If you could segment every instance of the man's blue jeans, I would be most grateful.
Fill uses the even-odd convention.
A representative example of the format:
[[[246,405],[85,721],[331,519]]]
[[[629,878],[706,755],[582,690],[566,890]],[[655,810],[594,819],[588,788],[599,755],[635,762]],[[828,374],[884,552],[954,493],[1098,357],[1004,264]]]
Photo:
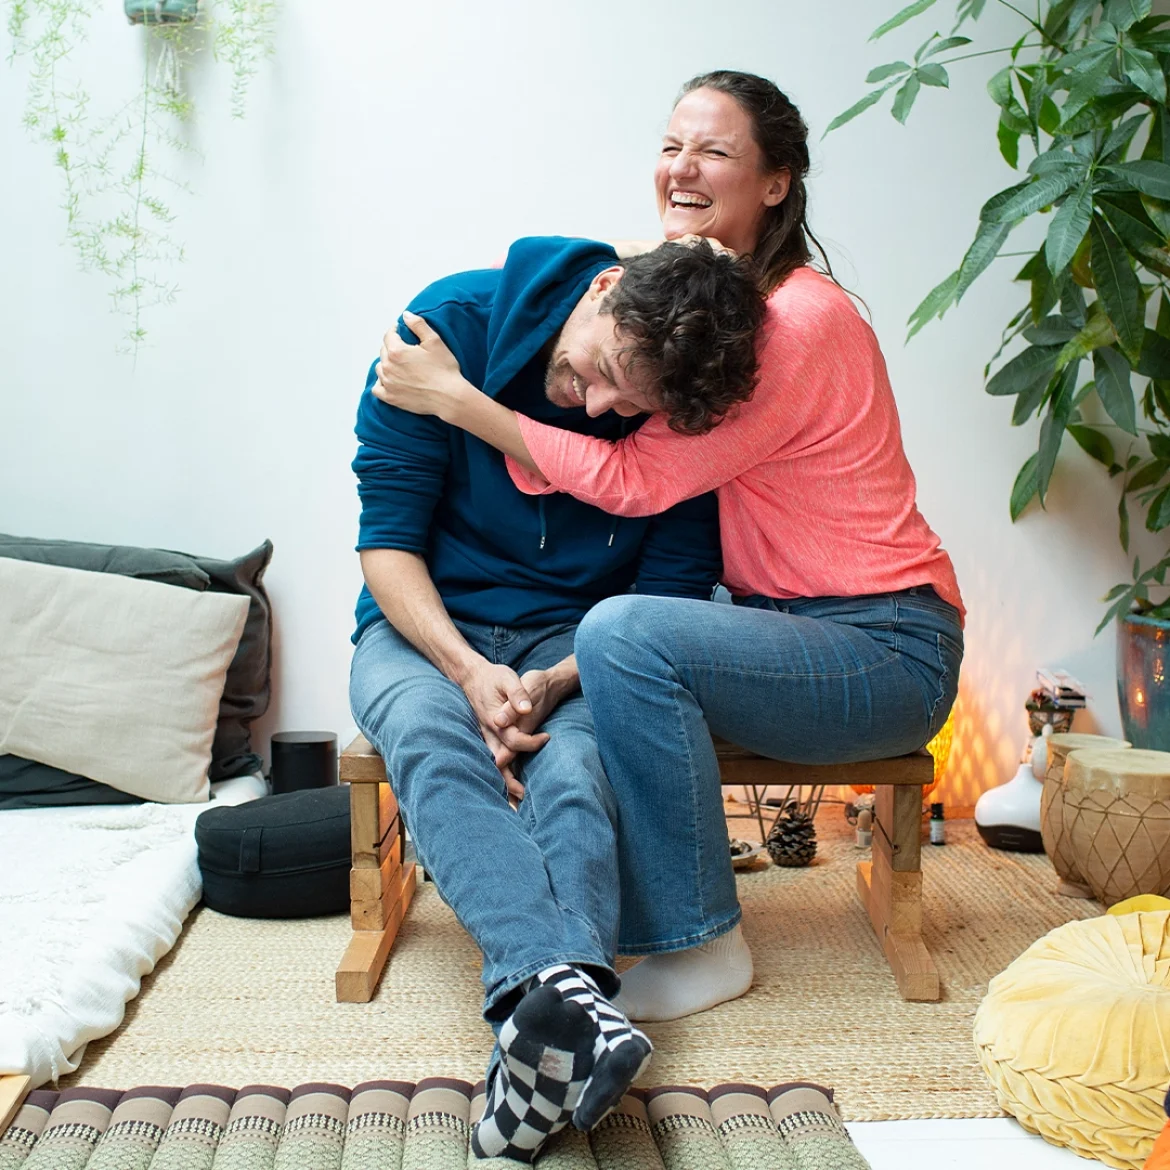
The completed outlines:
[[[508,1016],[517,986],[543,968],[563,961],[588,966],[604,991],[617,992],[613,963],[617,938],[618,898],[613,796],[600,762],[588,708],[580,694],[563,702],[541,728],[552,737],[542,749],[524,759],[518,774],[527,791],[518,812],[509,807],[505,786],[463,692],[382,619],[364,632],[353,655],[350,686],[351,709],[358,726],[383,757],[400,809],[422,865],[482,951],[486,1019],[497,1024]],[[572,653],[575,623],[531,630],[455,623],[470,645],[487,659],[515,670],[546,669]]]
[[[734,604],[626,595],[601,601],[579,624],[575,645],[582,686],[594,719],[601,758],[619,807],[618,846],[621,887],[620,951],[641,954],[689,949],[731,930],[740,919],[712,733],[770,758],[802,763],[831,763],[883,758],[918,750],[940,729],[954,700],[964,643],[958,613],[927,585],[895,593],[861,597],[778,601],[757,596]]]

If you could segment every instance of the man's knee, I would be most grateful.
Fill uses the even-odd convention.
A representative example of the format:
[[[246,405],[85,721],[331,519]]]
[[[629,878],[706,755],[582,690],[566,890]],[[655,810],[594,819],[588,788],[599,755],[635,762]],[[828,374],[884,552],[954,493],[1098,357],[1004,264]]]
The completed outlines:
[[[603,768],[595,740],[591,732],[572,733],[563,730],[553,733],[549,742],[527,761],[520,777],[526,788],[527,811],[534,819],[563,808],[601,808],[611,821],[616,817],[616,802]]]

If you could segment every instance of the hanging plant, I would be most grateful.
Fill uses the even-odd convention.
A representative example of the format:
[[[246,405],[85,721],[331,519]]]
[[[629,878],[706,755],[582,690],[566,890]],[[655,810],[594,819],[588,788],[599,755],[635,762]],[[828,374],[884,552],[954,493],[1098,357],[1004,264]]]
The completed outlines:
[[[272,49],[277,0],[220,0],[206,9],[195,0],[124,0],[125,13],[144,39],[142,72],[137,83],[120,104],[108,111],[94,110],[86,80],[102,63],[85,58],[84,46],[91,18],[105,7],[99,0],[7,0],[12,57],[27,59],[30,74],[23,122],[33,138],[49,146],[62,183],[67,240],[77,253],[84,269],[101,273],[109,280],[114,309],[125,317],[124,349],[135,353],[147,337],[146,321],[149,309],[175,300],[174,268],[183,258],[183,248],[173,231],[175,217],[168,200],[174,188],[184,186],[169,172],[176,155],[189,149],[178,130],[194,110],[182,84],[183,62],[209,44],[215,56],[232,69],[232,115],[243,116],[248,84]]]

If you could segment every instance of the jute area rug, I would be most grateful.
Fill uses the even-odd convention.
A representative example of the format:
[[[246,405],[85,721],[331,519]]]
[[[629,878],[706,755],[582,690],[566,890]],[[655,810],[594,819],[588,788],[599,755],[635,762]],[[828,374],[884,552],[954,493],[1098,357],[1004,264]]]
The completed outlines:
[[[803,1080],[833,1087],[844,1120],[998,1116],[996,1100],[976,1061],[971,1037],[974,1014],[990,978],[1057,924],[1102,913],[1101,906],[1055,895],[1056,876],[1045,856],[1001,853],[984,846],[970,821],[949,822],[945,847],[923,846],[926,940],[940,970],[944,997],[938,1004],[903,1002],[855,890],[855,862],[862,857],[836,805],[818,816],[818,860],[806,869],[782,869],[763,863],[739,876],[745,934],[755,958],[756,985],[741,999],[685,1020],[647,1026],[657,1051],[641,1085],[714,1086],[733,1081],[768,1086]],[[483,1074],[493,1038],[480,1017],[479,954],[429,882],[420,886],[374,1001],[361,1006],[334,1002],[333,974],[350,932],[346,917],[285,922],[233,919],[202,908],[193,914],[173,951],[158,965],[114,1034],[90,1045],[81,1067],[60,1086],[304,1084],[456,1078],[475,1083]]]

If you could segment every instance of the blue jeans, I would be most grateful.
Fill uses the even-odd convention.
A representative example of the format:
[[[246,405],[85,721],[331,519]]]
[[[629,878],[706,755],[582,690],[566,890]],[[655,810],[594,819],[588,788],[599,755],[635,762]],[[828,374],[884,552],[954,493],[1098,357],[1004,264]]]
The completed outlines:
[[[601,601],[579,624],[575,645],[582,686],[594,719],[601,757],[619,806],[618,847],[621,890],[620,951],[633,954],[675,951],[697,946],[732,929],[741,918],[727,843],[719,771],[711,736],[721,736],[766,757],[800,763],[840,763],[897,756],[921,748],[941,727],[955,698],[964,642],[957,611],[926,585],[895,593],[849,598],[774,600],[756,596],[731,604],[627,595]]]
[[[527,790],[517,812],[509,806],[503,781],[464,693],[383,620],[367,628],[356,647],[351,667],[350,698],[355,722],[384,758],[401,813],[423,867],[483,953],[484,1017],[497,1024],[511,1013],[519,984],[541,969],[563,961],[588,966],[604,991],[617,992],[613,965],[617,936],[618,903],[614,800],[600,762],[588,707],[579,694],[561,703],[541,728],[552,737],[544,747],[523,759],[518,775]],[[573,652],[574,623],[532,630],[455,623],[470,645],[490,661],[516,670],[546,669]]]

